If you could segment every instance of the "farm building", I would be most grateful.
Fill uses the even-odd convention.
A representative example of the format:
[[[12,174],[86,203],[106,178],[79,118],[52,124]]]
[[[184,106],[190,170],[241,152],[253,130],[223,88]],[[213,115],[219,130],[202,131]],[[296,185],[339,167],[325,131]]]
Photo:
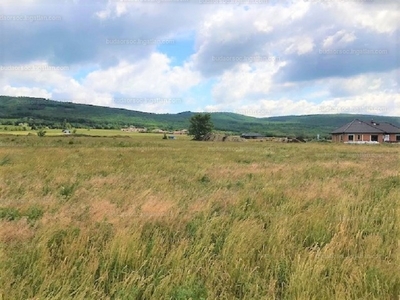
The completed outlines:
[[[258,133],[244,133],[240,136],[243,138],[248,139],[260,139],[264,138],[264,136]]]
[[[400,127],[387,122],[376,122],[372,120],[370,122],[366,122],[356,119],[351,122],[331,132],[333,142],[354,143],[384,143],[382,142],[399,143],[400,141]]]
[[[147,128],[141,127],[130,126],[130,127],[121,128],[121,131],[128,132],[147,132]]]
[[[187,129],[183,129],[181,130],[177,130],[173,131],[173,134],[180,135],[186,135],[188,134],[188,130]]]
[[[150,132],[155,133],[167,133],[167,131],[165,130],[159,129],[155,129]]]

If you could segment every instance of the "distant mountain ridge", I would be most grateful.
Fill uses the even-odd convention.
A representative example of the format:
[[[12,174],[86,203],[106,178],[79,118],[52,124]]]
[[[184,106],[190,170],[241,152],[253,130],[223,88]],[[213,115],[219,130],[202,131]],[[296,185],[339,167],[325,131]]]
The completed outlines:
[[[152,128],[177,129],[188,128],[190,117],[196,113],[188,111],[175,114],[157,114],[124,109],[49,100],[42,98],[0,96],[0,124],[10,124],[26,123],[59,128],[65,119],[74,127],[109,128],[115,129],[130,125]],[[350,114],[326,114],[270,117],[264,118],[257,118],[229,112],[213,112],[212,119],[216,130],[235,133],[256,132],[270,136],[315,136],[319,134],[327,137],[331,131],[351,121],[356,118],[367,121],[373,120],[384,122],[390,122],[400,127],[400,117],[394,117],[372,115]]]

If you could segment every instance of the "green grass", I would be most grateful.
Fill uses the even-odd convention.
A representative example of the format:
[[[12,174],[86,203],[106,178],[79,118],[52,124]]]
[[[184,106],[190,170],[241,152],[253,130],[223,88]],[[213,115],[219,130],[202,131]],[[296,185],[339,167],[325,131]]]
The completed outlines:
[[[60,137],[72,139],[76,137],[84,136],[91,137],[136,137],[142,140],[155,140],[163,138],[163,134],[151,133],[124,132],[120,130],[106,129],[76,129],[76,134],[63,134],[62,130],[56,129],[45,129],[46,133],[45,136],[50,137]],[[37,130],[21,131],[0,131],[0,135],[7,136],[37,136]],[[175,135],[176,139],[184,140],[188,140],[192,139],[192,137],[185,135]]]
[[[264,142],[225,143],[195,142],[180,136],[175,140],[162,140],[162,135],[146,134],[133,134],[129,136],[100,137],[70,136],[0,136],[0,195],[0,299],[399,299],[400,285],[399,219],[400,215],[400,146],[396,145],[291,144]]]

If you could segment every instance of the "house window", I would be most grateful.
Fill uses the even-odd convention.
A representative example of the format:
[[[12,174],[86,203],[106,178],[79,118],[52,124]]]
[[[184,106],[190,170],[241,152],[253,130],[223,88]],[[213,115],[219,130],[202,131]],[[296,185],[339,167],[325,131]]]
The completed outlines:
[[[361,140],[361,135],[357,135],[357,140]]]
[[[399,142],[400,142],[400,135],[396,135],[396,141]]]
[[[349,141],[353,141],[354,139],[354,135],[348,135],[348,139]]]
[[[371,135],[371,141],[375,141],[378,142],[378,135]]]

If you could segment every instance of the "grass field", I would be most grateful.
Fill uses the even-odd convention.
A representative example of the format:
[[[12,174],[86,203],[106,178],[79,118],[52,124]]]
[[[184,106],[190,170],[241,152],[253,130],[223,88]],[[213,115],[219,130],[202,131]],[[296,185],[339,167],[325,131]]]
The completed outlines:
[[[194,142],[183,136],[175,140],[162,140],[160,135],[137,134],[127,137],[74,137],[0,136],[0,299],[400,299],[400,145],[342,145],[326,143],[288,144],[261,142],[228,143]]]
[[[135,136],[140,135],[140,137],[145,136],[161,136],[163,135],[152,133],[144,133],[128,132],[124,132],[120,130],[104,129],[76,129],[76,135],[97,136],[103,137],[116,136]],[[0,130],[0,135],[18,135],[22,136],[33,135],[37,136],[37,131],[33,130],[21,131],[23,130],[13,130],[15,131],[10,130],[6,131],[4,130]],[[45,129],[46,133],[46,136],[74,136],[73,134],[69,135],[64,134],[61,129]]]

